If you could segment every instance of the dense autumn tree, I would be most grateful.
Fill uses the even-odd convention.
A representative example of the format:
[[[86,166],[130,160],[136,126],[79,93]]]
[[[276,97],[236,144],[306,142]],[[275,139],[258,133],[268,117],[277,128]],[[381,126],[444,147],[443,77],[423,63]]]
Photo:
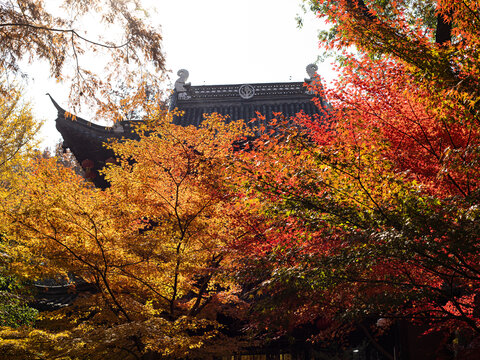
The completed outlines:
[[[460,353],[459,343],[475,348],[480,328],[478,283],[480,254],[478,250],[479,138],[477,103],[478,61],[477,2],[433,2],[433,14],[438,17],[437,29],[448,27],[447,38],[437,32],[436,39],[428,22],[412,21],[413,2],[396,2],[394,6],[384,2],[347,1],[314,1],[335,26],[329,46],[342,50],[351,45],[357,46],[357,54],[344,53],[340,80],[333,90],[325,92],[317,85],[316,92],[328,97],[334,108],[322,119],[310,119],[300,113],[296,120],[301,127],[259,144],[257,150],[244,153],[244,173],[245,203],[252,212],[265,214],[258,235],[239,244],[239,249],[249,255],[241,261],[250,266],[240,270],[259,292],[279,295],[263,297],[263,310],[275,314],[269,321],[288,330],[295,325],[311,323],[330,335],[367,320],[374,324],[380,318],[378,331],[391,320],[402,319],[417,321],[433,331],[442,329],[455,338],[450,345]]]
[[[34,119],[29,104],[21,101],[21,91],[15,87],[0,84],[3,94],[0,98],[0,122],[2,126],[0,130],[0,198],[2,202],[10,196],[11,192],[25,168],[29,159],[33,154],[33,150],[36,145],[34,138],[40,125]],[[13,276],[9,270],[9,259],[6,253],[7,242],[5,235],[6,228],[2,224],[0,231],[0,256],[1,260],[0,271],[0,321],[1,325],[16,326],[32,322],[37,312],[26,305],[27,294],[20,278]]]
[[[132,64],[152,64],[152,69],[163,71],[164,60],[161,48],[161,37],[158,30],[146,24],[145,20],[147,13],[138,1],[70,1],[50,2],[39,0],[29,1],[0,1],[0,61],[2,130],[0,134],[0,174],[2,207],[8,206],[8,201],[19,182],[18,178],[26,169],[26,160],[33,155],[33,138],[39,128],[26,104],[22,104],[21,93],[11,85],[16,76],[27,73],[28,63],[44,62],[50,66],[50,75],[61,81],[68,79],[71,85],[71,100],[74,107],[87,97],[89,101],[102,98],[104,109],[109,101],[109,82],[116,76],[122,76],[122,81],[131,81],[135,74],[122,71]],[[12,263],[18,260],[17,255],[26,263],[32,260],[27,255],[12,254],[15,243],[6,229],[2,227],[1,312],[2,325],[19,325],[31,322],[35,312],[25,306],[25,296],[18,291],[24,289],[21,278],[28,277],[28,272],[11,274]],[[104,73],[102,80],[94,74],[101,69],[93,69],[84,55],[93,53],[104,59],[106,54],[111,55],[111,61],[104,60],[105,69],[114,66],[116,71]],[[99,25],[91,27],[92,21]]]
[[[194,352],[196,357],[214,350],[208,348],[215,337],[217,351],[221,351],[222,338],[216,312],[228,313],[230,306],[239,306],[235,286],[223,273],[223,266],[229,262],[226,244],[240,237],[245,230],[233,224],[227,205],[231,199],[223,189],[224,168],[231,160],[232,143],[241,133],[242,124],[232,122],[227,125],[215,114],[207,117],[199,128],[174,126],[171,122],[172,114],[165,115],[160,110],[152,114],[155,125],[139,125],[140,140],[110,144],[116,154],[116,164],[111,164],[103,171],[111,186],[103,191],[92,187],[70,169],[62,166],[53,159],[39,159],[18,187],[17,193],[3,209],[11,221],[11,242],[15,245],[12,254],[31,255],[29,264],[18,262],[20,272],[37,278],[72,273],[95,286],[95,293],[81,296],[73,305],[43,317],[34,330],[26,328],[16,331],[2,328],[2,351],[13,358],[58,357],[77,359],[136,358],[146,359],[184,357]],[[229,340],[229,349],[235,345]]]

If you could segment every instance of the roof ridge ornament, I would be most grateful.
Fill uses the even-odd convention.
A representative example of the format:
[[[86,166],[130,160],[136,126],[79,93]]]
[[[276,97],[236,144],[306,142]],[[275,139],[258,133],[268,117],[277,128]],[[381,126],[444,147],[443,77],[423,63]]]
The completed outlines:
[[[186,82],[189,76],[189,74],[188,70],[184,69],[180,69],[179,71],[178,69],[177,75],[180,77],[176,80],[175,85],[175,90],[179,91],[183,91],[184,92],[188,90],[185,87],[185,85],[189,86],[191,84]]]
[[[191,85],[191,83],[186,83],[187,80],[189,76],[189,74],[188,70],[184,69],[180,69],[179,71],[178,69],[177,75],[180,77],[176,80],[175,85],[175,90],[178,94],[179,99],[187,99],[189,98],[187,94],[186,95],[187,90],[186,85],[187,87]]]
[[[314,90],[312,85],[316,83],[315,79],[319,82],[320,77],[317,73],[318,67],[316,64],[312,63],[306,66],[306,71],[309,76],[309,78],[304,78],[306,85],[307,89],[305,90],[306,94],[313,95],[315,94],[315,90]]]
[[[308,82],[314,80],[318,75],[317,73],[318,67],[316,64],[312,63],[306,66],[306,71],[309,76],[309,78],[305,78],[305,81]]]

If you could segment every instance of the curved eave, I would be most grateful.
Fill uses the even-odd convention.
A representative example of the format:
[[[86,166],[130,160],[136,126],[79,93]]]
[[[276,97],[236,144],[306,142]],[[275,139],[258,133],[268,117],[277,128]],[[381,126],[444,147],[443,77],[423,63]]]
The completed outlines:
[[[99,171],[104,167],[107,159],[114,156],[113,151],[107,148],[106,144],[116,140],[125,139],[135,139],[139,137],[134,133],[131,122],[124,122],[119,124],[115,127],[109,127],[98,125],[79,117],[70,116],[64,109],[57,104],[53,98],[49,95],[52,102],[58,112],[56,122],[56,127],[64,139],[64,147],[68,147],[80,164],[87,159],[92,160],[95,166],[91,169],[95,174],[95,178],[92,180],[96,187],[106,188],[108,185],[104,178],[99,175]]]
[[[84,133],[88,136],[92,136],[96,138],[109,138],[113,137],[118,138],[125,137],[129,138],[132,137],[131,131],[123,132],[116,132],[120,127],[125,128],[131,128],[131,122],[128,121],[120,123],[119,127],[111,127],[98,125],[79,117],[72,115],[65,110],[52,98],[50,94],[47,94],[57,110],[57,117],[56,121],[58,129],[58,124],[66,124],[69,129],[71,128]]]

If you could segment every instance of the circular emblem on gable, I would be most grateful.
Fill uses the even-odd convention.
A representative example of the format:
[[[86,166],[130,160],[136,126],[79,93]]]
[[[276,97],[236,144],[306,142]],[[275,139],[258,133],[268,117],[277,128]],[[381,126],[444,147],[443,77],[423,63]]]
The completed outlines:
[[[242,85],[239,89],[239,94],[241,98],[245,99],[249,99],[253,97],[255,93],[255,90],[253,86],[252,85],[244,84],[246,85]]]

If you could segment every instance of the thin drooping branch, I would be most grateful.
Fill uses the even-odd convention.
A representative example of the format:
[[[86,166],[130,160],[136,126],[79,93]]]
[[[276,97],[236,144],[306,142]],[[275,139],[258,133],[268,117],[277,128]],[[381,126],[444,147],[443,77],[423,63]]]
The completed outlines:
[[[0,27],[26,27],[35,29],[39,30],[43,30],[52,32],[69,33],[83,40],[84,41],[94,45],[110,49],[116,49],[128,46],[132,39],[129,39],[124,43],[120,45],[113,45],[97,42],[86,38],[79,34],[76,30],[72,29],[66,29],[54,28],[43,26],[39,26],[31,24],[25,23],[0,23]]]

